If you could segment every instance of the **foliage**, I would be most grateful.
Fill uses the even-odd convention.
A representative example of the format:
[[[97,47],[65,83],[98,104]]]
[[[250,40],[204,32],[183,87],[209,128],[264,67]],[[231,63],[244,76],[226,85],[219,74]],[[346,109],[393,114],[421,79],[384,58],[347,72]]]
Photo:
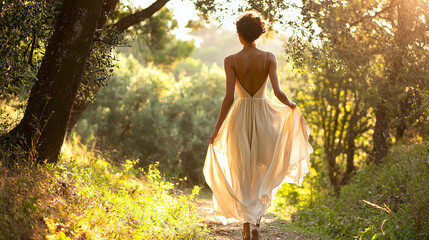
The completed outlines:
[[[179,60],[190,56],[195,47],[192,41],[185,41],[177,39],[171,32],[177,28],[177,20],[175,20],[171,10],[164,8],[148,20],[133,27],[133,28],[137,35],[136,43],[138,46],[144,62],[152,62],[156,65],[171,65]]]
[[[284,23],[288,16],[285,11],[296,3],[279,0],[267,0],[255,1],[251,0],[235,1],[225,1],[203,0],[195,0],[195,8],[199,11],[201,16],[207,21],[211,18],[215,18],[216,20],[221,21],[225,20],[225,16],[237,16],[238,13],[250,10],[256,11],[266,20],[271,23],[275,22]],[[270,28],[273,26],[267,26]]]
[[[172,10],[164,8],[150,18],[132,27],[127,34],[130,42],[129,46],[118,48],[119,52],[128,55],[133,55],[143,66],[154,65],[170,70],[174,67],[176,63],[190,56],[195,49],[194,42],[192,41],[186,41],[178,39],[172,32],[178,28],[177,21],[174,17]]]
[[[187,58],[177,63],[172,71],[176,80],[180,80],[180,77],[187,76],[198,76],[201,71],[204,65],[205,68],[207,64],[203,64],[203,61],[193,58]]]
[[[82,119],[77,125],[75,132],[80,135],[83,142],[89,144],[94,143],[96,148],[103,151],[109,151],[114,159],[125,157],[139,159],[142,167],[159,160],[161,169],[165,170],[173,176],[188,176],[192,181],[202,182],[201,170],[208,143],[208,139],[216,120],[224,88],[222,71],[215,65],[211,67],[203,66],[200,72],[187,76],[179,72],[177,80],[172,74],[167,74],[156,68],[151,66],[144,68],[132,57],[124,57],[120,56],[119,69],[113,76],[108,87],[100,91],[97,100],[87,110]]]
[[[321,205],[324,197],[328,192],[329,188],[326,179],[327,178],[323,176],[323,172],[318,172],[314,166],[312,165],[308,174],[304,179],[302,187],[299,187],[293,184],[283,184],[278,191],[276,196],[273,200],[273,204],[270,209],[274,213],[282,218],[282,219],[290,221],[292,216],[298,209],[312,207]]]
[[[358,173],[352,177],[350,184],[343,187],[338,198],[322,192],[319,196],[317,201],[309,201],[306,193],[299,193],[296,198],[300,201],[299,205],[292,202],[299,210],[291,216],[295,225],[315,233],[329,237],[345,239],[423,239],[429,238],[429,212],[428,199],[429,184],[427,180],[429,176],[429,143],[406,146],[396,146],[386,158],[382,166],[378,167],[372,164],[360,169]],[[277,211],[284,212],[279,207]]]
[[[105,28],[104,32],[98,32],[91,46],[91,50],[87,61],[86,61],[81,83],[80,84],[77,97],[75,101],[92,101],[99,89],[107,85],[108,80],[114,70],[115,64],[114,65],[116,59],[114,55],[114,48],[128,44],[127,40],[125,40],[123,34],[119,34],[111,28],[111,25]]]
[[[16,108],[17,101],[13,101],[12,99],[8,100],[0,100],[0,135],[4,134],[5,133],[9,130],[17,123],[22,116],[20,116],[19,112],[16,111],[17,106]]]
[[[23,1],[5,0],[0,3],[0,75],[0,99],[4,99],[13,96],[18,96],[25,100],[30,89],[36,80],[36,76],[41,63],[48,40],[51,36],[55,18],[63,1],[48,1],[44,0],[38,1]]]
[[[135,161],[129,161],[121,165],[113,165],[110,161],[96,157],[93,153],[88,152],[81,146],[70,144],[66,144],[63,149],[61,162],[57,165],[31,166],[24,162],[15,169],[9,170],[0,166],[0,239],[157,239],[208,239],[208,234],[199,221],[193,201],[200,188],[195,187],[190,195],[185,195],[176,190],[173,183],[166,181],[155,165],[150,165],[146,170],[133,168]]]
[[[37,74],[43,58],[49,40],[52,34],[56,18],[62,5],[62,1],[2,1],[0,4],[1,8],[0,29],[0,73],[0,99],[8,99],[17,96],[24,103],[16,106],[22,108],[28,97],[31,88],[37,80]],[[94,97],[93,94],[99,88],[105,85],[106,80],[112,71],[114,59],[112,53],[113,48],[125,44],[122,35],[112,31],[107,27],[103,32],[99,31],[92,45],[90,55],[86,63],[81,85],[78,91],[77,101],[84,100],[90,100]]]
[[[369,85],[360,83],[360,79],[367,77],[365,71],[357,71],[348,67],[342,60],[336,60],[331,58],[328,53],[320,52],[317,59],[313,58],[311,53],[303,54],[299,49],[296,42],[291,41],[288,49],[290,58],[300,54],[303,66],[294,66],[299,69],[301,77],[306,76],[309,87],[306,92],[298,89],[297,100],[301,102],[307,114],[307,121],[310,122],[313,134],[315,148],[319,148],[322,155],[323,166],[322,170],[327,172],[330,182],[338,192],[341,186],[345,185],[357,167],[363,165],[363,159],[371,149],[371,135],[374,121],[372,112],[367,100],[369,96],[365,90]],[[317,47],[309,47],[309,51],[321,51]],[[300,84],[299,88],[304,90],[304,85]]]
[[[421,28],[427,12],[427,6],[421,1],[367,1],[363,2],[349,1],[325,0],[323,1],[303,1],[300,10],[302,15],[300,20],[290,24],[297,34],[287,42],[286,51],[295,66],[303,75],[307,76],[312,89],[307,95],[299,94],[298,98],[304,98],[309,114],[308,120],[313,124],[312,130],[324,137],[318,142],[323,149],[324,168],[337,192],[345,184],[358,167],[364,164],[363,159],[370,161],[383,155],[389,145],[406,135],[406,130],[410,130],[424,137],[425,132],[421,130],[426,128],[418,121],[428,119],[420,110],[412,114],[412,96],[417,96],[418,88],[427,89],[428,71],[422,67],[429,59],[428,52],[421,47],[427,46],[428,32]],[[414,107],[418,109],[422,101],[418,100]],[[365,158],[368,152],[375,158]],[[404,32],[409,31],[409,35],[405,37]]]

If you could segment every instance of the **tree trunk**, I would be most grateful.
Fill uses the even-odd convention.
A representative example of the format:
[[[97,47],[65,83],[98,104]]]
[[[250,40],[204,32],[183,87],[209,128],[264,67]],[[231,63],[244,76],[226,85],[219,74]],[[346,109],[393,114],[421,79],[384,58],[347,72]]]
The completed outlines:
[[[104,27],[108,19],[112,14],[116,8],[117,4],[118,4],[119,0],[105,0],[102,11],[99,18],[97,22],[97,28],[98,30],[95,35],[95,38],[100,38],[104,31]],[[85,109],[90,105],[91,101],[81,100],[80,101],[76,101],[73,107],[67,128],[66,135],[69,135],[79,119],[80,119]],[[100,87],[97,87],[92,90],[94,96],[96,95],[100,89]],[[89,81],[89,79],[82,79],[83,83],[85,83],[85,81]]]
[[[51,38],[37,76],[38,80],[32,89],[24,116],[20,123],[13,129],[5,137],[10,144],[19,137],[23,137],[23,141],[19,144],[33,149],[37,152],[37,162],[56,162],[60,153],[61,147],[63,143],[72,107],[74,103],[78,88],[80,84],[85,62],[88,57],[94,34],[104,1],[102,0],[70,0],[63,3],[53,34]]]
[[[354,161],[355,149],[356,151],[355,141],[357,134],[356,130],[358,119],[359,121],[358,111],[359,113],[360,100],[358,99],[355,103],[355,108],[354,106],[353,112],[349,120],[347,130],[346,139],[345,137],[346,143],[346,171],[345,171],[341,181],[340,185],[344,185],[348,183],[350,179],[352,174],[355,170]]]
[[[378,164],[382,163],[382,159],[387,155],[388,150],[387,139],[389,132],[389,121],[388,110],[384,102],[385,101],[380,101],[375,111],[376,121],[374,128],[373,139],[374,143],[373,149],[370,160],[375,163]]]
[[[374,145],[372,155],[370,160],[378,164],[382,163],[382,158],[387,155],[388,149],[387,141],[389,133],[389,125],[391,121],[391,117],[389,114],[389,109],[397,109],[397,104],[392,105],[404,89],[401,88],[401,83],[405,82],[400,73],[404,70],[404,63],[403,58],[406,54],[407,48],[407,30],[408,28],[406,20],[409,14],[404,1],[398,1],[395,6],[397,11],[397,24],[398,28],[394,35],[394,43],[391,51],[383,57],[386,59],[388,72],[388,78],[382,81],[379,87],[379,94],[383,97],[378,102],[375,110],[376,122],[373,135]]]
[[[413,105],[413,98],[415,98],[415,105],[416,103],[415,109],[419,109],[418,108],[421,103],[418,98],[419,98],[419,94],[415,94],[414,90],[409,90],[403,99],[401,99],[399,106],[399,111],[398,115],[399,121],[397,124],[396,129],[396,136],[397,140],[398,140],[402,139],[407,128],[407,124],[413,121],[414,119],[412,115]]]
[[[342,179],[340,184],[343,185],[347,184],[349,181],[353,172],[355,171],[354,161],[355,149],[356,149],[354,141],[356,137],[355,131],[354,130],[350,131],[352,132],[350,136],[347,139],[346,161],[346,171],[345,171]],[[349,126],[349,128],[354,128],[354,126]]]
[[[410,109],[411,107],[410,105],[409,107],[407,103],[408,99],[408,95],[403,99],[401,99],[399,106],[398,116],[399,120],[396,127],[396,132],[395,136],[397,140],[403,139],[404,133],[407,127],[406,120],[408,113],[407,109]]]
[[[153,4],[146,8],[140,11],[122,18],[116,23],[113,26],[118,32],[122,32],[133,25],[137,24],[151,17],[165,5],[169,0],[156,0]],[[69,124],[67,128],[67,134],[70,134],[72,130],[86,109],[92,102],[83,100],[74,105],[70,118]],[[114,10],[119,0],[107,0],[103,8],[103,14],[101,15],[97,25],[99,29],[103,28],[107,20],[107,16]],[[100,89],[100,87],[93,89],[93,93],[95,96]]]
[[[325,149],[328,166],[328,175],[330,182],[334,189],[334,191],[337,195],[338,196],[340,188],[338,180],[338,167],[336,163],[336,155],[334,154],[332,149],[328,149],[325,145]]]

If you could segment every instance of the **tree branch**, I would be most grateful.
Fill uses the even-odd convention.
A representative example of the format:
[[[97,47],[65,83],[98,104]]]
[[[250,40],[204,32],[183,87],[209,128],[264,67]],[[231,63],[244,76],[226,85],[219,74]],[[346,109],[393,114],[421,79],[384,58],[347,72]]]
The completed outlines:
[[[115,9],[117,4],[118,4],[119,0],[106,0],[104,3],[102,13],[97,23],[97,27],[98,29],[102,29],[107,21],[109,17]]]
[[[392,0],[390,4],[385,8],[377,12],[372,16],[371,15],[367,15],[362,17],[358,20],[350,24],[350,26],[354,26],[366,19],[370,19],[375,17],[385,12],[393,7],[395,3],[395,0]]]
[[[348,117],[350,113],[351,112],[346,110],[347,100],[347,90],[344,90],[344,99],[343,104],[344,114],[342,117],[341,125],[339,134],[338,135],[338,139],[339,139],[338,143],[336,147],[336,151],[337,151],[339,155],[342,152],[344,152],[344,147],[345,143],[343,141],[344,137],[345,139],[344,132],[345,128]],[[348,127],[350,127],[349,125]]]
[[[142,10],[135,13],[122,18],[116,23],[113,26],[117,31],[122,32],[124,31],[128,28],[150,17],[162,8],[169,0],[158,0],[145,9]]]
[[[35,49],[36,43],[37,45],[36,40],[36,35],[34,31],[33,30],[33,35],[31,47],[30,52],[30,54],[28,58],[28,62],[32,67],[33,65],[33,61],[32,63],[33,58],[33,54]]]

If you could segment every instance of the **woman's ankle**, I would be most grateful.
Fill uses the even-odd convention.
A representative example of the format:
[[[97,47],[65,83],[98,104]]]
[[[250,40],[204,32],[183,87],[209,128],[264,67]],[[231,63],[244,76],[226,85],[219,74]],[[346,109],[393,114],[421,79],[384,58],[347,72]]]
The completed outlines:
[[[250,239],[250,234],[251,236],[250,229],[250,223],[248,222],[244,223],[243,224],[243,232],[242,230],[243,239]]]

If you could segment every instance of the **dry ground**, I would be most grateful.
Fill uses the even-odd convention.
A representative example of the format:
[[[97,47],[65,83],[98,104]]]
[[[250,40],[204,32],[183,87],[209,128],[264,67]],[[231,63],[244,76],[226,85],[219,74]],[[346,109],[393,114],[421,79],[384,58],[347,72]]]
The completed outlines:
[[[242,224],[239,222],[234,222],[223,225],[221,221],[213,218],[212,209],[212,203],[211,199],[200,198],[196,201],[198,212],[204,223],[206,223],[208,228],[212,230],[215,234],[214,238],[217,240],[238,240],[242,239],[241,233],[242,229]],[[281,226],[284,225],[284,221],[280,220],[274,214],[268,213],[262,218],[261,229],[261,233],[262,239],[267,240],[318,240],[323,238],[311,236],[306,235],[290,229],[284,229],[286,228]]]

